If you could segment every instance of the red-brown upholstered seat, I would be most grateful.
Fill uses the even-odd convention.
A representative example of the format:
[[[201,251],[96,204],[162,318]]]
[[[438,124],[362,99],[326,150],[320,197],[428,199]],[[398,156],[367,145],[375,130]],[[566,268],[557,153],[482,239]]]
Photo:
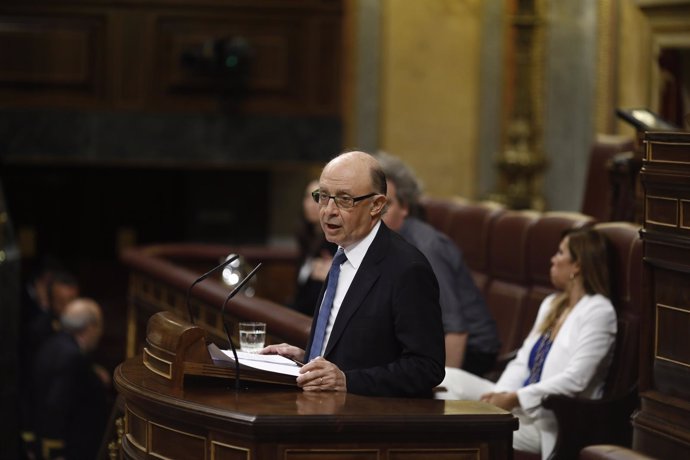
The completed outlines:
[[[432,226],[438,230],[446,234],[448,233],[448,227],[450,219],[451,209],[453,205],[453,200],[446,198],[441,198],[429,196],[423,196],[420,200],[420,205],[423,211],[423,219]]]
[[[489,245],[488,240],[492,225],[496,217],[506,210],[498,203],[488,202],[469,202],[455,201],[451,207],[449,224],[447,234],[456,244],[463,254],[464,261],[471,271],[476,285],[483,292],[487,284],[488,254]]]
[[[635,147],[633,138],[626,136],[599,134],[596,139],[590,151],[588,169],[583,200],[581,209],[584,214],[591,215],[599,221],[608,221],[612,219],[613,213],[614,195],[613,184],[611,180],[611,163],[617,155],[626,152],[632,153]]]
[[[575,212],[529,212],[507,211],[498,217],[493,225],[489,249],[491,256],[488,275],[490,280],[487,292],[487,302],[497,323],[502,341],[502,348],[495,369],[487,377],[493,380],[498,377],[509,360],[512,359],[533,325],[539,307],[544,298],[555,290],[550,281],[550,259],[556,251],[564,232],[568,229],[594,224],[594,218]]]
[[[490,277],[485,290],[485,296],[490,310],[497,324],[501,346],[499,358],[519,347],[524,337],[520,335],[521,328],[515,326],[524,319],[529,277],[527,271],[527,255],[526,251],[528,235],[531,228],[539,219],[540,213],[531,211],[517,211],[509,210],[502,213],[495,218],[489,234],[489,267]]]

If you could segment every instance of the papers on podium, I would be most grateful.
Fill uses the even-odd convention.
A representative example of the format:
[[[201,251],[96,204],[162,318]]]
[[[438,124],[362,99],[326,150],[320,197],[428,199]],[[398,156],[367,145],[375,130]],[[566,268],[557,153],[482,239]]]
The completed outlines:
[[[240,379],[287,385],[296,386],[296,378],[299,374],[299,366],[291,360],[285,357],[278,355],[266,355],[236,351],[240,366]],[[209,353],[215,365],[229,368],[234,371],[235,367],[235,360],[231,350],[222,350],[213,343],[208,344]]]

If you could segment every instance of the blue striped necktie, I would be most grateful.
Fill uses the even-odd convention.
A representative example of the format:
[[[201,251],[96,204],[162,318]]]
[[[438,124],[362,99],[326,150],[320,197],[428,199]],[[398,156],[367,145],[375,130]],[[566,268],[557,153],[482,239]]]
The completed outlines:
[[[328,280],[324,298],[319,311],[317,322],[312,343],[307,361],[319,356],[324,343],[326,329],[332,308],[340,272],[340,267],[347,259],[342,248],[339,248],[334,257],[328,276]]]

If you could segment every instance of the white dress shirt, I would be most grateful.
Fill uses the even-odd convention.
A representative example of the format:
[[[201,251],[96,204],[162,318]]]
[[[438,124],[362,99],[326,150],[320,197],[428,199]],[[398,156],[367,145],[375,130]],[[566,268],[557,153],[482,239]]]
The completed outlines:
[[[381,224],[379,220],[367,236],[360,241],[344,249],[347,260],[342,264],[332,308],[330,314],[326,328],[325,335],[322,348],[319,354],[323,356],[334,324],[343,301],[356,274],[356,273],[376,235]]]

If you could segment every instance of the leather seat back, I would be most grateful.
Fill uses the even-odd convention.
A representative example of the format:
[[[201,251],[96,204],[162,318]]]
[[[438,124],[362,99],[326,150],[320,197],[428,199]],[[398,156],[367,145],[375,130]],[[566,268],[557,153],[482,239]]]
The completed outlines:
[[[490,230],[489,241],[489,271],[490,275],[485,292],[487,304],[496,322],[501,343],[500,356],[519,347],[524,337],[520,334],[521,328],[519,324],[524,320],[529,278],[527,271],[527,241],[529,232],[534,223],[538,221],[540,213],[533,211],[517,211],[509,210],[497,216]]]
[[[472,274],[477,287],[484,293],[488,280],[488,264],[489,236],[496,217],[505,212],[505,208],[496,203],[486,202],[467,202],[455,201],[451,208],[448,230],[448,235],[455,243],[462,252],[464,259]]]
[[[611,299],[616,309],[618,321],[618,330],[615,350],[605,388],[605,397],[624,394],[637,382],[639,362],[639,324],[643,298],[642,287],[643,272],[642,251],[642,241],[639,234],[640,226],[627,222],[608,222],[597,224],[596,228],[606,236],[611,246],[611,256],[610,267],[612,291]]]

